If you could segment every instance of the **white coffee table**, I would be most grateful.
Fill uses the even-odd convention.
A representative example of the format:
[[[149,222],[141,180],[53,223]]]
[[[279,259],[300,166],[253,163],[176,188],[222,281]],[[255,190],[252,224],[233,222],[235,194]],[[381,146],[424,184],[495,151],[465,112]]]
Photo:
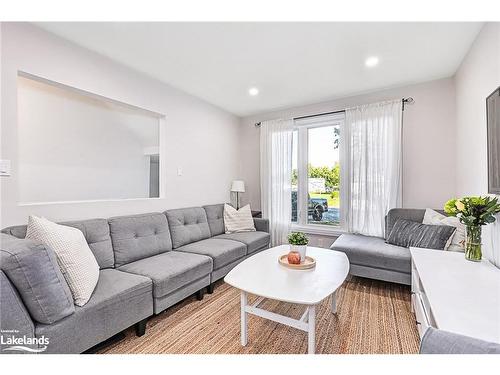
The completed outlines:
[[[241,291],[241,344],[246,347],[247,341],[247,313],[255,315],[308,332],[308,354],[315,354],[315,313],[316,305],[332,294],[332,312],[336,313],[336,298],[335,293],[347,277],[349,270],[349,262],[347,257],[344,253],[332,250],[313,247],[307,247],[307,255],[314,257],[316,261],[316,268],[308,270],[295,270],[284,267],[278,263],[278,256],[289,253],[289,245],[282,245],[261,252],[243,261],[230,271],[223,280],[227,283]],[[258,307],[265,298],[307,306],[306,310],[299,320],[284,316]],[[260,297],[251,306],[247,302],[247,292]]]

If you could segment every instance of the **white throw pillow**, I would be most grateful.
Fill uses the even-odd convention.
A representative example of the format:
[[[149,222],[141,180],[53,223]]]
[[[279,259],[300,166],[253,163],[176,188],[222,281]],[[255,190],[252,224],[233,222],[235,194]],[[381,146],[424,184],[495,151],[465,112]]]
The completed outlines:
[[[97,284],[99,276],[99,267],[95,257],[89,247],[82,232],[75,228],[54,223],[44,218],[34,216],[30,216],[28,222],[26,238],[36,240],[51,248],[55,253],[60,269],[66,280],[71,291],[75,305],[82,306],[86,304],[90,298]]]
[[[256,231],[254,224],[253,218],[251,212],[250,205],[246,205],[238,210],[227,204],[224,204],[224,214],[225,234],[243,232]]]
[[[449,244],[444,250],[457,251],[464,251],[466,230],[464,225],[461,223],[457,217],[450,216],[446,216],[434,210],[427,208],[423,220],[423,224],[438,225],[442,225],[453,226],[457,228],[454,233]]]

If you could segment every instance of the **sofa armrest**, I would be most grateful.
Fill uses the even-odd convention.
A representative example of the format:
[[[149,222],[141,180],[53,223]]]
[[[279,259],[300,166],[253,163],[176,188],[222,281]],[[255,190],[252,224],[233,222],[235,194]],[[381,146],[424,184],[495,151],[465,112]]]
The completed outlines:
[[[28,338],[35,338],[35,333],[34,324],[17,291],[5,274],[0,269],[0,329],[2,333],[3,342],[0,345],[0,352],[7,353],[16,353],[16,351],[5,350],[9,347],[16,345],[8,343],[11,338],[21,338],[25,336]],[[29,348],[38,349],[38,345],[22,345]]]
[[[269,233],[269,221],[268,219],[260,218],[253,218],[255,227],[257,231],[260,231]]]
[[[420,349],[420,354],[500,354],[500,344],[485,341],[437,329],[429,327],[422,338]]]

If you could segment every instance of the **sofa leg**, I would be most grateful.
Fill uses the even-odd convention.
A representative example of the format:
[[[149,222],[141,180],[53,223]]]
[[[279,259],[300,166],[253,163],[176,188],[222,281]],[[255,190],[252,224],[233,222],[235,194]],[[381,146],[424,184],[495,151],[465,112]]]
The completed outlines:
[[[204,294],[204,288],[201,289],[196,292],[196,297],[198,301],[199,301],[203,300]]]
[[[208,294],[212,294],[214,290],[214,283],[211,283],[207,288],[207,292]]]
[[[141,321],[136,323],[135,326],[136,335],[139,337],[143,336],[145,334],[146,330],[146,325],[148,320],[147,318],[142,320]]]

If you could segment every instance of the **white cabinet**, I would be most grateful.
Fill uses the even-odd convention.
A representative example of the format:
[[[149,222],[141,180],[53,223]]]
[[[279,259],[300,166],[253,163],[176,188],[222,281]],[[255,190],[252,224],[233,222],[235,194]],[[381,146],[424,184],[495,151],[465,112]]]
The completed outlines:
[[[421,338],[429,326],[493,342],[500,343],[500,270],[487,261],[477,262],[467,261],[462,253],[416,248],[411,248],[412,264],[412,296],[411,301],[419,333]]]
[[[429,304],[417,270],[412,260],[412,295],[411,297],[412,309],[415,314],[416,322],[418,331],[421,338],[429,326],[436,327],[434,320],[431,316],[431,312]]]

